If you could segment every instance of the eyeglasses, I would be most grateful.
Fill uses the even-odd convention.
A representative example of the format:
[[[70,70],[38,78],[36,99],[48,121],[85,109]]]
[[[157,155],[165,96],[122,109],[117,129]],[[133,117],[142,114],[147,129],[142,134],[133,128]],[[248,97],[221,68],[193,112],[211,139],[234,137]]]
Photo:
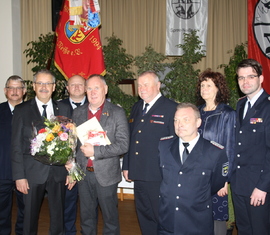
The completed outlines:
[[[24,87],[6,87],[9,91],[14,90],[19,90],[19,91],[24,89]]]
[[[81,88],[82,87],[86,86],[83,84],[69,84],[71,85],[67,85],[71,87],[76,87],[76,86]]]
[[[238,77],[238,81],[243,81],[245,79],[249,80],[253,80],[255,78],[259,76],[257,75],[247,75],[246,77],[242,76]]]
[[[44,86],[42,85],[47,86],[55,84],[54,82],[50,83],[49,82],[45,83],[39,82],[34,82],[35,84],[39,86]]]

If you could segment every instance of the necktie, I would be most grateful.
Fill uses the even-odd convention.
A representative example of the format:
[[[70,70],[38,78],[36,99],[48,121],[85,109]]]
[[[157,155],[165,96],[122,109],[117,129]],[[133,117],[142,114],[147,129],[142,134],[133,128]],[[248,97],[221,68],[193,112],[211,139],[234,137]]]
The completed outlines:
[[[78,102],[71,102],[78,107],[81,105],[81,102],[76,103]]]
[[[251,108],[251,104],[250,101],[247,101],[248,107],[244,116],[244,119],[246,117]]]
[[[188,157],[189,153],[188,149],[187,148],[189,145],[189,143],[183,143],[184,147],[184,150],[182,156],[182,163],[184,163]]]
[[[46,118],[47,118],[47,114],[46,111],[47,105],[42,105],[43,109],[43,111],[42,116]]]
[[[149,105],[150,104],[146,103],[144,108],[142,112],[142,116],[144,116],[146,114],[147,110],[147,108]]]

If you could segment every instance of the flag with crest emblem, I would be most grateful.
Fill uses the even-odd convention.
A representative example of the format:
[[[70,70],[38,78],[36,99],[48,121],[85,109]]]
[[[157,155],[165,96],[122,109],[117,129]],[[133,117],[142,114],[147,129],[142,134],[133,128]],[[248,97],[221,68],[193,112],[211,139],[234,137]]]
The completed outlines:
[[[64,0],[63,8],[60,14],[60,18],[56,30],[57,39],[55,49],[54,61],[55,65],[62,74],[67,79],[74,75],[80,75],[86,79],[93,74],[98,74],[105,75],[106,71],[105,69],[103,53],[99,33],[100,20],[99,15],[99,6],[97,0],[83,0],[79,1],[71,0]]]

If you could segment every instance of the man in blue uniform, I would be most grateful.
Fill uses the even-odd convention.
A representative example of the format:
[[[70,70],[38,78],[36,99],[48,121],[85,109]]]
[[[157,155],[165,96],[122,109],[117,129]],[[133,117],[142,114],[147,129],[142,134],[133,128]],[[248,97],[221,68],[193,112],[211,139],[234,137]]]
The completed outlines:
[[[236,126],[236,138],[235,157],[231,179],[232,192],[235,211],[236,223],[238,230],[238,234],[253,235],[261,234],[265,235],[270,234],[270,199],[269,195],[270,189],[270,97],[261,86],[264,79],[262,72],[262,66],[256,61],[252,59],[245,59],[237,66],[238,83],[241,90],[246,96],[238,101],[237,105]]]
[[[188,103],[180,103],[177,107],[174,118],[174,124],[176,137],[168,137],[162,138],[159,145],[160,157],[160,166],[162,173],[162,180],[160,190],[159,225],[158,235],[168,235],[205,234],[210,235],[214,234],[211,195],[217,192],[225,183],[228,170],[228,162],[226,152],[223,146],[217,143],[203,139],[198,132],[198,128],[201,124],[200,112],[195,105]]]
[[[1,129],[0,136],[0,235],[6,235],[11,234],[12,229],[11,224],[11,215],[13,200],[13,190],[16,194],[17,204],[18,213],[17,211],[17,219],[16,223],[15,230],[16,235],[23,235],[23,210],[24,212],[23,194],[16,189],[15,184],[12,178],[11,159],[11,126],[14,107],[19,104],[23,102],[23,97],[26,93],[26,89],[24,80],[20,76],[14,75],[9,77],[6,83],[4,90],[7,100],[7,101],[0,104],[0,131]]]
[[[134,180],[134,190],[136,209],[142,234],[144,235],[157,234],[158,216],[158,210],[159,192],[161,177],[159,166],[158,151],[158,144],[161,137],[172,135],[174,134],[173,119],[176,105],[176,103],[161,95],[160,90],[160,84],[158,76],[154,72],[148,71],[141,74],[138,79],[138,93],[141,99],[133,106],[129,121],[130,133],[130,142],[129,151],[125,156],[123,160],[123,173],[126,180]]]
[[[76,229],[77,208],[78,192],[78,184],[75,184],[73,188],[70,191],[67,184],[66,189],[65,202],[64,217],[65,231],[65,235],[76,235],[77,230]],[[69,98],[67,98],[60,101],[67,104],[71,107],[71,113],[72,115],[74,109],[85,104],[89,102],[85,94],[85,79],[79,75],[75,75],[71,77],[70,77],[67,84],[66,88],[67,88],[69,94]]]

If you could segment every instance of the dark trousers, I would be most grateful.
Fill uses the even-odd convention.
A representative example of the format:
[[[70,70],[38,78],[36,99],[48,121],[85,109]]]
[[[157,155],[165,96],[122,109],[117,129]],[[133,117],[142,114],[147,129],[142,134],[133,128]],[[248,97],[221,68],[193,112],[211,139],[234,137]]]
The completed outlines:
[[[108,186],[104,187],[99,184],[96,179],[94,172],[88,172],[87,170],[84,180],[80,181],[78,185],[79,187],[80,208],[81,228],[83,235],[97,235],[98,204],[101,210],[104,223],[103,234],[112,235],[120,235],[120,230],[118,214],[118,202],[117,191],[118,183]]]
[[[232,194],[233,198],[234,208],[235,212],[236,224],[238,231],[238,235],[269,235],[270,233],[270,199],[269,195],[266,196],[266,200],[264,205],[258,206],[254,206],[250,205],[250,197],[241,196],[234,193]]]
[[[16,235],[22,235],[23,233],[23,215],[24,211],[23,194],[17,190],[15,188],[15,182],[11,180],[0,180],[0,235],[10,235],[12,230],[11,225],[11,218],[13,199],[13,193],[14,191],[16,195],[17,213],[17,217],[16,221],[15,230]]]
[[[36,235],[38,230],[38,222],[40,209],[44,198],[45,192],[47,192],[48,201],[50,214],[50,222],[49,235],[64,235],[64,206],[65,192],[66,190],[65,185],[65,181],[59,182],[55,182],[51,172],[50,172],[49,176],[47,180],[44,184],[39,184],[29,183],[29,187],[28,194],[24,194],[25,209],[24,214],[24,226],[23,235]]]
[[[158,214],[159,198],[160,182],[158,181],[149,182],[147,181],[140,181],[136,180],[135,182],[134,180],[134,194],[135,198],[136,210],[142,234],[143,235],[157,234],[158,222]]]
[[[78,192],[78,185],[77,182],[71,190],[66,189],[68,188],[66,187],[65,203],[64,216],[65,234],[66,235],[76,235],[76,226],[77,210]]]

